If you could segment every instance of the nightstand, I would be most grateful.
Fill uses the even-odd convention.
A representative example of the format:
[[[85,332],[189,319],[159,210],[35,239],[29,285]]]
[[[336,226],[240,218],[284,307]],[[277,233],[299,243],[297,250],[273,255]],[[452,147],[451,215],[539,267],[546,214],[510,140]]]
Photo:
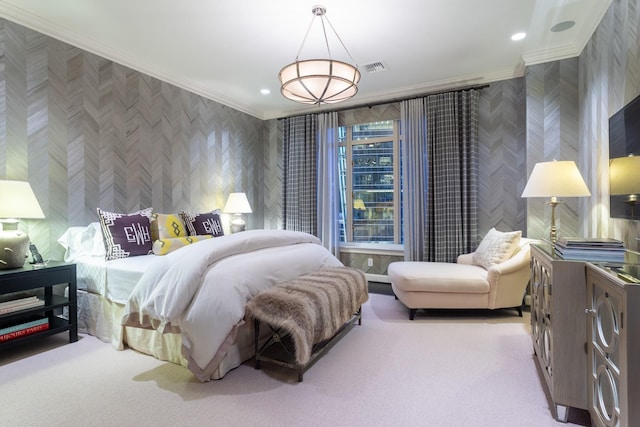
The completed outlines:
[[[26,294],[33,295],[44,301],[43,305],[0,314],[0,330],[4,326],[17,323],[22,325],[35,317],[46,318],[48,323],[47,329],[0,342],[0,350],[8,348],[35,340],[43,337],[69,331],[69,342],[78,341],[76,265],[62,262],[51,261],[43,268],[36,268],[27,263],[23,268],[0,270],[0,301],[5,302],[22,297]],[[54,287],[59,285],[68,286],[68,297],[54,293]],[[59,314],[65,307],[68,308],[68,318],[63,317]]]

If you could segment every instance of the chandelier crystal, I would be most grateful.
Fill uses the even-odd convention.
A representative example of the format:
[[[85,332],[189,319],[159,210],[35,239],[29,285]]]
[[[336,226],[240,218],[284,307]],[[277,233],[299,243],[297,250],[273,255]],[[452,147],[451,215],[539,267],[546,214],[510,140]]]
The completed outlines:
[[[333,31],[354,64],[355,62],[326,16],[326,9],[322,6],[315,6],[312,10],[314,16],[294,62],[282,68],[279,74],[282,95],[291,100],[306,104],[326,104],[335,103],[346,100],[354,96],[358,92],[357,84],[360,79],[360,73],[356,65],[332,59],[325,27],[325,20]],[[299,56],[316,16],[320,17],[325,41],[328,53],[328,59],[319,59],[299,60]]]

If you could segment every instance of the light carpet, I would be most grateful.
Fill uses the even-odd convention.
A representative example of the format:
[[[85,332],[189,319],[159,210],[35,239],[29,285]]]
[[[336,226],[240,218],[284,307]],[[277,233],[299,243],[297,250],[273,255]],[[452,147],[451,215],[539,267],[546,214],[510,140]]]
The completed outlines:
[[[82,335],[77,343],[67,344],[67,334],[50,337],[34,344],[1,352],[0,359],[0,426],[385,426],[520,426],[525,427],[568,426],[553,419],[545,392],[533,358],[528,315],[520,318],[511,311],[419,311],[414,321],[408,321],[408,310],[390,295],[372,294],[363,308],[362,325],[356,325],[305,373],[303,382],[299,383],[294,371],[264,363],[261,370],[254,370],[252,360],[230,372],[221,380],[201,384],[184,368],[129,350],[119,351],[93,337]]]

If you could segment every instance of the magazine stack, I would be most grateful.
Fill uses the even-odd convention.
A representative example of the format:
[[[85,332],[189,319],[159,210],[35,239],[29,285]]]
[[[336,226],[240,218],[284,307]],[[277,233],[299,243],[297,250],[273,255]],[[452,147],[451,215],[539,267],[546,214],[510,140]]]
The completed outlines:
[[[556,243],[555,248],[557,254],[564,259],[571,260],[578,260],[605,263],[623,264],[625,260],[625,248],[623,242],[619,240],[608,238],[588,238],[566,237],[559,237]]]
[[[16,319],[8,321],[0,321],[0,343],[33,334],[45,330],[49,329],[49,323],[48,318],[38,315],[34,315],[29,317]],[[28,296],[30,297],[17,298],[12,300],[0,301],[0,315],[6,315],[28,309],[44,306],[44,300],[40,299],[36,296]]]

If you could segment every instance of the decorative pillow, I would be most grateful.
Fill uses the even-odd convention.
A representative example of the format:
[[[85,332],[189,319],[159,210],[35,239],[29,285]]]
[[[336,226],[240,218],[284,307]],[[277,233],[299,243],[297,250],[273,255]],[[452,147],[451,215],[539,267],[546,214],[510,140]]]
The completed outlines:
[[[152,254],[152,243],[150,231],[150,219],[152,212],[152,208],[148,208],[131,214],[127,214],[107,212],[97,208],[98,216],[102,231],[106,253],[105,259],[110,260],[140,255]]]
[[[211,212],[195,214],[189,212],[183,211],[180,214],[186,225],[190,236],[203,235],[209,234],[215,237],[223,236],[224,234],[220,217],[221,211],[219,210],[215,210]]]
[[[151,229],[151,237],[154,242],[159,239],[173,238],[180,237],[184,237],[188,235],[184,222],[179,214],[167,214],[153,213],[150,221]]]
[[[496,264],[502,263],[511,257],[518,249],[521,236],[521,231],[507,232],[502,232],[498,231],[493,227],[483,239],[474,253],[472,259],[474,264],[481,266],[487,269]]]
[[[209,239],[214,237],[211,235],[201,235],[199,236],[176,237],[174,238],[166,238],[155,240],[153,243],[153,253],[157,255],[165,255],[176,250],[193,243],[204,240]]]

